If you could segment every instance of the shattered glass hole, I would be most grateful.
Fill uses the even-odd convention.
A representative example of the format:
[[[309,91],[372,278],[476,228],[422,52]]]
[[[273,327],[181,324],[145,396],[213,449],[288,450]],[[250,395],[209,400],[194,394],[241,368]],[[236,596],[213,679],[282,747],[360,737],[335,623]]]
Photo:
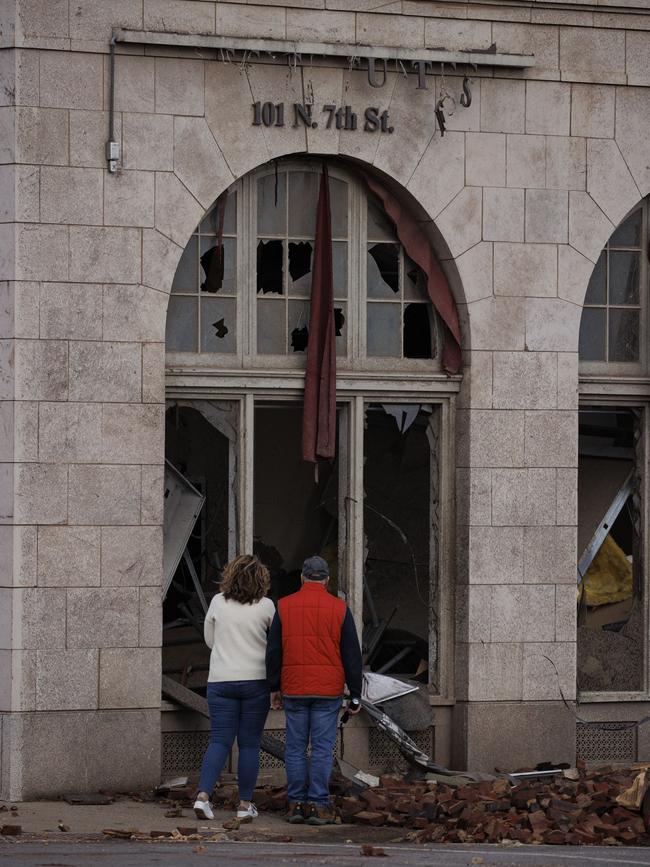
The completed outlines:
[[[288,267],[290,277],[289,292],[294,295],[309,296],[311,288],[311,276],[313,245],[309,242],[305,241],[290,241],[288,247],[288,256],[289,260]]]
[[[223,317],[221,319],[211,324],[215,330],[216,337],[221,339],[225,337],[228,333],[229,329],[225,326]]]
[[[367,260],[367,276],[368,296],[372,298],[379,298],[383,299],[394,297],[399,291],[399,245],[392,243],[369,244]]]
[[[429,311],[429,305],[412,303],[406,305],[404,309],[403,336],[404,358],[432,358],[432,338]]]
[[[289,351],[298,352],[304,352],[308,344],[308,331],[310,315],[310,305],[308,300],[290,300],[288,306]]]
[[[200,261],[205,280],[201,284],[202,292],[215,293],[221,291],[225,293],[233,293],[236,288],[236,261],[237,257],[236,246],[236,239],[224,238],[220,250],[214,237],[201,237],[201,256]]]
[[[301,328],[294,328],[291,333],[291,347],[294,352],[303,352],[306,350],[308,343],[308,327],[303,327]]]
[[[342,330],[346,321],[344,313],[342,307],[335,307],[334,310],[335,336],[342,336]]]
[[[257,291],[266,294],[270,293],[283,294],[283,240],[260,240],[257,247]]]
[[[232,353],[236,351],[236,344],[234,323],[236,322],[236,299],[212,297],[202,297],[201,302],[201,352],[224,353]]]

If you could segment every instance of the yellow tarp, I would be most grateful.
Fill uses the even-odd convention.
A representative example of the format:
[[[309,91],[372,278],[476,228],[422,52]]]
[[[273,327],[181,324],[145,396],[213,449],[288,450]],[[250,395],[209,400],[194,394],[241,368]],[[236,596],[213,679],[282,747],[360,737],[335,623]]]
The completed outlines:
[[[616,802],[623,807],[630,809],[640,810],[649,784],[647,771],[643,771],[637,775],[631,787],[619,794],[616,798]]]
[[[593,607],[622,601],[631,598],[633,591],[633,581],[632,566],[622,549],[617,544],[608,534],[586,573],[582,582],[583,586],[584,600],[587,606]]]

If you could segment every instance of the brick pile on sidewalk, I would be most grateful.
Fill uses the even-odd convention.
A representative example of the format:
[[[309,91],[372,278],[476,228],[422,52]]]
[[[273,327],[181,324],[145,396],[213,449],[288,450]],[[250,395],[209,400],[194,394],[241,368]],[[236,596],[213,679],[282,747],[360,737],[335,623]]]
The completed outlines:
[[[413,780],[383,775],[378,786],[353,795],[353,787],[341,778],[334,783],[335,801],[340,821],[374,827],[391,827],[408,830],[400,839],[413,842],[496,843],[504,841],[551,844],[650,845],[650,836],[640,813],[622,807],[616,801],[617,796],[632,785],[638,771],[606,768],[591,770],[582,767],[552,778],[523,781],[513,785],[506,778],[456,786],[441,781]],[[277,786],[257,789],[254,800],[261,810],[282,811],[286,809],[286,790]],[[227,804],[230,792],[221,790]]]

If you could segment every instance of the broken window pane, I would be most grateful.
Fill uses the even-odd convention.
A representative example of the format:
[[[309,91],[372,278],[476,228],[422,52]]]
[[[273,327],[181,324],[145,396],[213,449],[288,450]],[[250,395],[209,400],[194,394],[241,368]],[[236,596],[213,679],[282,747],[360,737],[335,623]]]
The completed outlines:
[[[236,300],[225,298],[209,298],[203,297],[201,301],[201,352],[209,352],[232,353],[236,352]]]
[[[258,299],[257,312],[257,346],[259,354],[276,354],[281,355],[285,354],[287,345],[285,313],[285,303],[279,300],[267,299]]]
[[[405,300],[428,301],[428,297],[426,285],[426,276],[420,267],[404,253],[404,296]]]
[[[316,215],[320,177],[319,173],[303,171],[295,171],[290,173],[289,180],[289,234],[293,236],[301,236],[311,238],[315,236]]]
[[[223,271],[219,266],[218,259],[218,249],[215,238],[203,236],[200,243],[202,276],[201,288],[203,292],[220,292],[224,294],[233,294],[236,290],[237,268],[237,239],[222,238]]]
[[[334,241],[332,247],[333,282],[334,296],[337,298],[347,297],[347,282],[348,248],[346,242],[338,242]]]
[[[338,585],[338,466],[336,461],[320,463],[318,477],[315,482],[313,465],[302,461],[302,404],[282,402],[256,402],[254,430],[254,552],[269,567],[271,574],[271,597],[276,599],[300,589],[300,570],[305,557],[316,552],[326,559],[330,567],[329,591],[336,595]]]
[[[431,325],[428,304],[418,304],[412,303],[404,306],[403,336],[404,358],[433,358],[432,347]]]
[[[618,251],[609,251],[609,303],[613,305],[637,305],[639,301],[640,255],[634,252]]]
[[[609,313],[609,361],[631,362],[638,361],[639,357],[639,311],[610,308]]]
[[[378,357],[401,357],[401,325],[400,320],[401,309],[399,304],[377,303],[370,302],[367,306],[367,355]]]
[[[387,408],[372,404],[367,406],[364,439],[364,523],[366,556],[364,574],[364,643],[371,671],[384,669],[387,674],[399,674],[427,681],[429,672],[430,613],[431,597],[430,553],[432,544],[431,486],[431,449],[427,433],[431,418],[430,408],[397,403]]]
[[[611,237],[609,243],[609,247],[638,247],[640,244],[642,225],[642,209],[637,209],[617,228]]]
[[[259,178],[257,182],[257,235],[273,234],[274,235],[286,233],[286,176],[283,171],[277,174],[273,173]]]
[[[580,410],[578,490],[578,556],[582,578],[579,588],[577,646],[578,687],[581,691],[638,691],[643,687],[644,631],[644,586],[639,555],[642,550],[634,484],[627,486],[628,478],[635,468],[634,440],[637,423],[634,409],[618,407],[586,407]]]
[[[257,247],[257,291],[265,294],[270,293],[283,294],[284,242],[280,240],[259,240]]]
[[[181,256],[174,278],[172,286],[172,293],[194,293],[198,291],[198,238],[194,234],[189,241]]]
[[[585,302],[586,305],[601,305],[606,303],[606,280],[607,254],[604,250],[600,255],[591,276],[586,293]]]
[[[605,330],[606,318],[606,310],[599,308],[584,308],[581,319],[579,341],[579,355],[582,360],[602,361],[606,360]]]
[[[313,244],[308,241],[290,241],[288,245],[288,253],[289,259],[288,268],[289,272],[288,291],[290,295],[309,297],[311,289],[312,274],[311,274],[313,251]]]
[[[233,190],[229,192],[224,213],[224,220],[223,233],[235,235],[237,232],[237,192]],[[217,231],[217,208],[215,204],[206,215],[201,222],[199,230],[201,234],[210,235],[216,235]]]
[[[346,238],[348,234],[348,184],[341,180],[336,178],[330,177],[330,201],[332,232],[333,238]]]
[[[170,296],[168,308],[166,327],[166,349],[171,352],[175,351],[182,352],[196,352],[198,341],[197,337],[198,329],[198,298],[193,298],[178,296]]]
[[[290,300],[288,307],[288,339],[289,341],[288,352],[301,352],[306,350],[308,340],[309,314],[310,306],[308,301],[298,301]]]
[[[394,241],[396,237],[394,226],[384,211],[383,208],[375,198],[369,195],[367,202],[367,237],[368,241]]]
[[[199,493],[206,499],[188,541],[187,549],[202,591],[208,603],[218,588],[221,567],[235,554],[237,537],[236,467],[237,459],[238,402],[197,400],[188,405],[173,403],[166,412],[165,445],[166,458]],[[202,638],[203,611],[194,582],[185,562],[182,558],[166,594],[163,607],[163,672],[176,680],[181,680],[189,688],[205,694],[206,678],[210,653]],[[165,520],[165,560],[175,560],[184,535],[179,535],[177,525]],[[166,484],[165,495],[174,496]],[[166,483],[174,475],[166,473]]]
[[[399,245],[392,243],[378,243],[368,245],[367,268],[367,293],[369,298],[394,298],[399,292]]]
[[[334,316],[336,352],[337,356],[345,356],[347,353],[347,304],[343,303],[335,303],[334,308]]]

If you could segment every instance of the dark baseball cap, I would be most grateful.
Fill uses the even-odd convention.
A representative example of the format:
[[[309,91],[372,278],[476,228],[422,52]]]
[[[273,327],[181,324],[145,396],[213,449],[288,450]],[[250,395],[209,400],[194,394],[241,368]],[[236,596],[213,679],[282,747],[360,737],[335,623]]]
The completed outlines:
[[[319,556],[315,555],[305,559],[302,568],[302,575],[309,580],[323,580],[329,576],[329,567],[325,559]]]

